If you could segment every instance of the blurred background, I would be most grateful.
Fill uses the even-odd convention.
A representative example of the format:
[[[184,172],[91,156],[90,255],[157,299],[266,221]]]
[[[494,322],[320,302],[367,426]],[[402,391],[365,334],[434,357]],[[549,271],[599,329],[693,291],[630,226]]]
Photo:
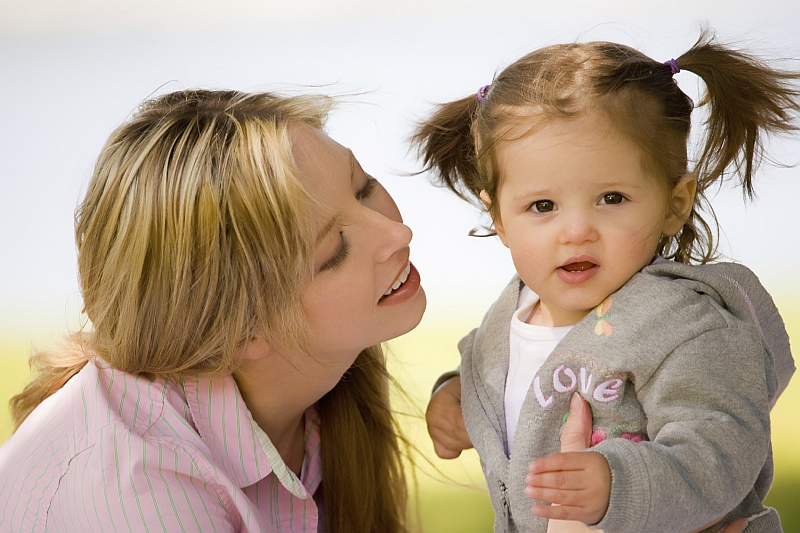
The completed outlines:
[[[786,60],[780,65],[800,69],[800,7],[796,0],[669,0],[544,1],[407,0],[0,0],[0,349],[0,443],[12,433],[6,403],[28,380],[27,358],[33,349],[46,347],[83,326],[71,220],[97,154],[108,134],[148,96],[191,87],[331,94],[342,98],[327,127],[331,136],[354,151],[365,169],[386,184],[413,230],[412,259],[421,273],[429,299],[429,310],[417,330],[389,344],[392,370],[409,399],[399,403],[408,433],[417,448],[417,510],[424,532],[490,532],[492,517],[476,456],[469,452],[456,461],[437,461],[425,433],[422,412],[436,376],[458,365],[457,340],[474,327],[514,271],[509,256],[498,240],[468,238],[467,231],[483,222],[474,209],[428,183],[427,177],[409,175],[420,167],[406,145],[412,126],[438,103],[469,95],[491,80],[494,72],[532,49],[551,43],[607,39],[631,45],[662,61],[678,56],[692,44],[705,23],[725,42],[733,42],[768,57]],[[800,336],[800,238],[800,167],[800,137],[772,141],[771,154],[785,166],[764,166],[757,180],[758,200],[745,204],[738,192],[722,189],[712,201],[722,227],[722,249],[727,257],[751,266],[774,296],[796,345]],[[777,475],[768,501],[781,512],[785,531],[800,531],[800,378],[796,378],[773,411],[773,438]],[[692,74],[677,74],[681,86],[696,102],[700,84]]]

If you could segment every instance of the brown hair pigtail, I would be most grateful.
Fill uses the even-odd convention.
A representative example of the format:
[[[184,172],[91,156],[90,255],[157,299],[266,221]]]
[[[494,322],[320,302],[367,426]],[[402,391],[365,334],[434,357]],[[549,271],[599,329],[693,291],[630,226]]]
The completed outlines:
[[[748,197],[755,195],[751,177],[765,154],[764,135],[784,133],[798,130],[794,119],[800,108],[798,101],[800,90],[793,83],[800,79],[800,73],[773,69],[758,58],[714,42],[712,33],[705,30],[691,49],[676,60],[680,68],[698,75],[706,84],[706,92],[698,106],[709,105],[709,115],[706,121],[705,141],[697,164],[698,189],[703,191],[723,177],[727,169],[731,168],[739,177],[743,192]]]
[[[464,200],[474,203],[478,202],[480,190],[484,188],[477,164],[477,156],[472,130],[473,121],[481,106],[476,96],[472,95],[449,103],[439,105],[432,116],[418,126],[411,139],[412,146],[416,147],[424,166],[423,171],[433,171],[435,183],[447,187]]]

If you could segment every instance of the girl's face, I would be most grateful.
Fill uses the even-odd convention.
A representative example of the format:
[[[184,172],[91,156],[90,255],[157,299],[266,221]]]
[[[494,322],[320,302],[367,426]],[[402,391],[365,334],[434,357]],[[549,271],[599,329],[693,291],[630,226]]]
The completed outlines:
[[[529,323],[551,326],[573,325],[650,262],[662,235],[675,235],[686,219],[673,214],[686,208],[680,183],[673,194],[668,194],[656,177],[644,172],[639,148],[619,134],[603,118],[588,116],[577,119],[554,119],[533,133],[498,144],[497,154],[500,171],[499,212],[495,227],[503,243],[510,249],[515,266],[522,280],[540,296],[540,302],[529,319]]]
[[[320,207],[317,217],[318,237],[314,260],[315,275],[303,293],[301,303],[307,318],[309,337],[309,350],[314,360],[320,363],[334,385],[351,364],[362,349],[406,333],[420,323],[426,304],[426,297],[420,285],[419,274],[409,261],[411,230],[404,224],[397,206],[386,190],[361,168],[351,151],[337,143],[320,131],[307,126],[298,126],[293,129],[293,152],[304,183]]]

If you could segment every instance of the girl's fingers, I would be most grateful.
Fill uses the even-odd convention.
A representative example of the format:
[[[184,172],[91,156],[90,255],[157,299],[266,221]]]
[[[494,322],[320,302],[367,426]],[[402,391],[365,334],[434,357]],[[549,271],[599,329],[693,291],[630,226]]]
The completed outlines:
[[[544,487],[539,487],[527,486],[525,493],[528,498],[567,507],[583,507],[586,500],[586,492],[582,490],[559,489]]]
[[[529,464],[529,472],[533,474],[562,471],[578,471],[586,468],[587,460],[587,454],[582,452],[567,452],[563,453],[557,453],[534,461]]]
[[[587,524],[595,524],[601,519],[604,513],[598,514],[595,510],[594,512],[584,507],[569,506],[549,505],[536,504],[532,506],[531,511],[534,515],[542,518],[558,520],[569,520],[578,521]]]
[[[558,505],[554,506],[548,505],[536,504],[532,506],[531,511],[534,515],[542,518],[560,520],[574,520],[577,515],[581,514],[581,511],[572,507],[566,506],[560,506]]]

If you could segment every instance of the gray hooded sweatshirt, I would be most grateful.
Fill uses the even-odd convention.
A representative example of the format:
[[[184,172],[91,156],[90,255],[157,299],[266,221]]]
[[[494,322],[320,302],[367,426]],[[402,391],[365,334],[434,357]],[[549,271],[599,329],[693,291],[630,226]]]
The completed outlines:
[[[514,440],[513,453],[509,455],[504,410],[504,390],[508,364],[510,323],[522,282],[515,277],[487,313],[480,327],[461,340],[462,409],[468,433],[481,458],[494,511],[496,532],[546,532],[547,521],[531,514],[532,501],[525,496],[525,479],[530,461],[560,451],[560,433],[572,393],[577,391],[592,405],[594,450],[607,458],[612,479],[609,509],[597,527],[608,533],[685,533],[725,516],[712,532],[739,516],[750,520],[747,532],[781,532],[778,514],[762,504],[773,478],[769,411],[795,371],[785,327],[771,298],[750,269],[730,262],[696,267],[662,260],[645,268],[576,325],[556,347],[536,375],[524,401]]]

